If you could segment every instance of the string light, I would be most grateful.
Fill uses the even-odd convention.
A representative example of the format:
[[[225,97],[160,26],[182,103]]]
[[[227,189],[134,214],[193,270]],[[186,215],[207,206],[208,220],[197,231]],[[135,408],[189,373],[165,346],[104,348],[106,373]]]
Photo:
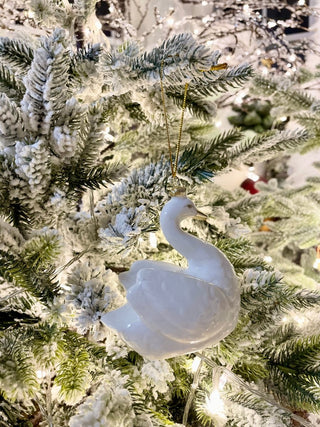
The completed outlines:
[[[174,23],[174,19],[172,18],[168,18],[167,21],[169,27],[173,27]]]
[[[243,11],[245,15],[249,16],[250,14],[250,8],[248,4],[245,4],[243,7]]]
[[[268,68],[267,67],[263,67],[262,69],[262,73],[263,75],[267,75],[269,72]]]
[[[202,6],[207,6],[208,4],[209,3],[205,0],[202,1]]]
[[[218,128],[222,126],[222,122],[219,120],[218,119],[215,123],[215,126]]]
[[[272,20],[270,21],[269,21],[267,25],[270,29],[276,26],[278,24],[274,21]]]
[[[212,416],[222,414],[224,415],[224,403],[222,399],[221,398],[219,390],[216,389],[211,392],[210,396],[206,396],[206,408],[209,415]]]
[[[95,21],[95,25],[98,30],[101,30],[102,29],[102,25],[100,21],[98,19]]]
[[[193,360],[191,368],[192,373],[195,373],[197,370],[200,364],[201,360],[201,358],[197,356],[193,359]]]
[[[282,116],[278,119],[282,122],[285,122],[287,120],[287,116]]]
[[[36,372],[36,376],[40,379],[41,379],[45,378],[47,374],[46,371],[42,370],[37,370]]]
[[[206,16],[202,18],[202,21],[205,25],[210,19],[210,17],[208,16]]]
[[[157,237],[155,233],[151,232],[149,235],[149,239],[150,247],[155,248],[157,248]]]
[[[299,0],[297,4],[301,6],[305,5],[305,0]]]
[[[320,245],[318,245],[316,249],[316,259],[313,265],[313,268],[319,271],[320,271]]]
[[[272,257],[267,255],[268,256],[264,256],[264,258],[263,258],[265,262],[270,263],[272,262]]]
[[[110,128],[108,125],[108,128],[107,126],[103,132],[103,134],[106,140],[109,141],[113,141],[114,139],[114,138],[110,133]]]
[[[238,94],[235,99],[234,102],[235,104],[240,105],[242,104],[243,100],[243,98],[247,95],[245,94],[247,93],[243,92],[239,94]]]
[[[219,421],[221,422],[226,421],[226,416],[224,408],[225,407],[223,399],[221,397],[220,392],[225,386],[227,380],[227,376],[223,373],[219,379],[218,387],[215,387],[212,391],[209,396],[206,397],[206,408],[208,415],[212,417],[216,421],[218,425],[220,425]]]
[[[248,175],[247,173],[248,178],[255,182],[257,182],[258,181],[260,177],[254,172],[254,167],[249,167],[248,170]]]

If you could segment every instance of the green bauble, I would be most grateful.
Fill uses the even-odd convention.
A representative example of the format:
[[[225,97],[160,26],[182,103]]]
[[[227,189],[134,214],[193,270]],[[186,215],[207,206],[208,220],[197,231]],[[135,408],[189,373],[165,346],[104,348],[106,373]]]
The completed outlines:
[[[260,116],[258,115],[256,111],[250,111],[245,117],[243,123],[246,126],[254,126],[260,124],[261,124],[262,120]]]

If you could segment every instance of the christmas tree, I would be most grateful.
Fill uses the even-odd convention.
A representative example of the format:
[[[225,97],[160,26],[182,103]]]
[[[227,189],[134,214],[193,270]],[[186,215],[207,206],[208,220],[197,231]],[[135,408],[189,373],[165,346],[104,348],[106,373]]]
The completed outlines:
[[[0,41],[0,144],[0,280],[0,424],[4,426],[180,426],[271,426],[312,425],[308,415],[320,410],[319,361],[320,353],[318,271],[313,266],[319,241],[320,203],[319,178],[311,177],[303,187],[294,188],[274,179],[256,184],[259,193],[250,195],[242,189],[228,191],[215,183],[215,178],[242,164],[250,165],[318,145],[319,100],[301,91],[299,78],[285,85],[282,79],[253,76],[253,67],[241,63],[231,66],[220,52],[188,33],[175,34],[147,50],[129,36],[133,26],[125,25],[120,6],[114,5],[114,13],[118,13],[117,28],[122,28],[124,42],[87,43],[93,32],[101,31],[95,15],[95,1],[60,2],[39,0],[31,3],[44,24],[58,27],[42,37],[31,40],[4,37]],[[221,250],[233,266],[241,290],[241,306],[238,322],[233,331],[218,343],[167,359],[151,360],[133,349],[117,332],[101,323],[104,316],[126,304],[126,291],[118,276],[140,260],[164,261],[185,269],[186,259],[166,241],[158,223],[160,212],[180,185],[206,217],[206,221],[188,220],[182,225],[186,231]],[[292,130],[273,129],[251,137],[238,128],[220,131],[212,120],[222,95],[229,95],[249,84],[279,110],[298,122]],[[180,141],[180,152],[168,148],[168,133],[172,142]],[[184,291],[175,302],[177,312],[183,311]],[[318,77],[301,71],[299,76]]]

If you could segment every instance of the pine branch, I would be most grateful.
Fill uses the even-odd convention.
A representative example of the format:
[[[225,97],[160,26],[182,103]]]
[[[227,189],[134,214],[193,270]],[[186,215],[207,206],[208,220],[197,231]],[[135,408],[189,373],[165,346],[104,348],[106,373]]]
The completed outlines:
[[[3,331],[7,329],[12,327],[14,328],[18,328],[22,326],[33,324],[33,325],[39,323],[40,319],[41,318],[31,316],[31,315],[17,311],[11,310],[7,310],[0,306],[1,310],[0,311],[0,331]]]
[[[96,72],[96,65],[99,61],[102,50],[101,46],[98,44],[93,45],[89,45],[82,48],[77,49],[77,53],[71,53],[71,57],[69,71],[69,75],[71,79],[75,79],[79,83],[91,76]]]
[[[293,111],[295,112],[299,109],[307,109],[311,107],[315,100],[310,94],[290,88],[284,87],[282,82],[260,76],[254,78],[253,82],[256,88],[260,89],[265,95],[269,96],[273,95],[273,103],[285,106],[289,111]]]
[[[19,80],[9,67],[3,64],[0,64],[0,87],[1,91],[5,93],[9,98],[19,101],[21,100],[25,92],[25,88],[21,80]]]
[[[57,370],[57,374],[54,382],[60,387],[60,395],[67,404],[73,404],[79,401],[84,394],[87,387],[90,381],[90,373],[89,371],[91,363],[89,354],[85,347],[83,338],[72,332],[66,332],[61,342],[63,354],[61,361]]]
[[[202,98],[198,96],[193,95],[189,93],[186,99],[186,107],[191,113],[194,116],[201,120],[209,121],[215,115],[216,111],[216,106],[214,103]],[[172,98],[176,105],[181,108],[183,104],[184,95],[180,90],[174,91],[174,87],[166,90],[166,95],[168,98]]]
[[[54,177],[57,182],[65,181],[68,187],[68,193],[74,198],[78,198],[79,194],[83,193],[87,189],[96,189],[104,187],[118,177],[119,171],[119,165],[110,163],[108,165],[100,166],[96,166],[92,168],[83,168],[85,167],[63,169]]]
[[[216,66],[220,56],[218,52],[211,53],[209,49],[199,44],[193,39],[192,34],[183,34],[176,35],[162,43],[162,45],[151,50],[151,52],[138,56],[139,48],[134,44],[128,44],[121,49],[110,53],[105,56],[105,65],[106,73],[115,83],[124,78],[128,79],[135,82],[146,80],[156,80],[160,81],[160,72],[163,63],[163,81],[165,86],[180,86],[184,83],[189,82],[194,95],[205,95],[214,94],[225,90],[229,87],[235,87],[244,82],[252,73],[250,66],[245,65],[233,68],[226,71],[212,71],[204,72],[204,70],[210,70],[212,66]]]
[[[22,138],[24,134],[22,118],[21,115],[20,110],[16,103],[10,100],[4,93],[0,93],[0,138],[5,146],[10,146],[14,144],[14,142]]]
[[[5,389],[8,397],[14,401],[16,398],[21,399],[32,396],[39,387],[31,354],[23,345],[23,337],[20,331],[14,331],[10,330],[10,333],[8,332],[4,334],[0,337],[1,351],[0,360],[1,366],[6,366],[6,370],[0,374],[0,388]]]
[[[206,96],[206,97],[219,94],[238,87],[243,85],[252,75],[252,68],[247,65],[241,65],[220,72],[214,71],[205,72],[202,77],[195,77],[191,80],[190,85],[190,93],[194,95],[202,96]]]
[[[266,160],[275,156],[275,154],[284,151],[293,150],[307,142],[308,134],[304,129],[299,129],[295,131],[269,132],[262,135],[258,135],[251,139],[248,139],[240,142],[235,146],[229,150],[228,155],[229,161],[243,162],[250,163],[258,161]]]
[[[273,392],[281,403],[292,406],[298,409],[303,409],[311,412],[316,411],[319,405],[319,395],[318,378],[314,378],[300,373],[295,373],[292,370],[288,369],[284,366],[269,364],[270,376],[266,384],[268,389]]]
[[[24,288],[32,295],[40,299],[45,304],[52,301],[57,294],[59,290],[58,282],[55,282],[53,278],[53,269],[51,268],[35,270],[28,265],[22,257],[14,256],[0,249],[0,275],[6,280],[13,283],[17,286]]]
[[[228,162],[226,154],[227,149],[234,146],[237,141],[241,138],[241,134],[237,129],[233,129],[224,133],[220,134],[206,144],[197,144],[193,147],[185,149],[181,154],[178,166],[178,170],[180,174],[188,174],[189,176],[196,177],[203,181],[214,176],[214,172],[221,170],[227,166]]]
[[[22,40],[16,39],[11,39],[7,37],[2,37],[0,40],[0,55],[1,59],[12,66],[18,67],[21,71],[25,71],[26,67],[30,66],[32,62],[34,55],[34,51],[32,47]]]
[[[68,71],[70,64],[70,58],[64,45],[64,33],[60,30],[55,30],[51,38],[44,39],[41,47],[36,50],[31,67],[25,80],[26,88],[26,92],[21,103],[21,107],[29,122],[29,129],[39,135],[47,135],[52,124],[60,117],[60,114],[69,96],[68,82],[69,78]]]

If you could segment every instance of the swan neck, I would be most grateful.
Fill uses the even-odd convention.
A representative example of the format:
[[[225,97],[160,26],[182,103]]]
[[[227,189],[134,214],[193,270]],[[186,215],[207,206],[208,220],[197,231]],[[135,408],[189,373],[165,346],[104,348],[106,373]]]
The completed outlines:
[[[161,228],[168,242],[182,255],[187,259],[191,258],[195,258],[197,247],[201,241],[198,239],[183,231],[180,226],[182,219],[176,218],[172,218],[164,217],[166,219],[160,218],[160,222]]]

